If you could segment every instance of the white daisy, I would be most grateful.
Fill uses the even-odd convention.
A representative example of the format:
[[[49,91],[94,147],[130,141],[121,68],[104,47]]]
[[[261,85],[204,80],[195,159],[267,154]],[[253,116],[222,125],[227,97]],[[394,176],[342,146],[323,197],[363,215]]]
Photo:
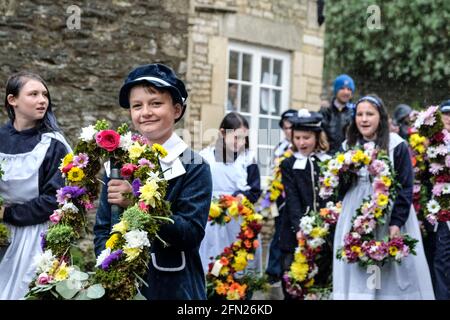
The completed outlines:
[[[95,138],[95,133],[96,135],[97,131],[93,125],[90,125],[90,126],[83,128],[82,127],[82,131],[79,137],[80,140],[87,142],[89,142]]]

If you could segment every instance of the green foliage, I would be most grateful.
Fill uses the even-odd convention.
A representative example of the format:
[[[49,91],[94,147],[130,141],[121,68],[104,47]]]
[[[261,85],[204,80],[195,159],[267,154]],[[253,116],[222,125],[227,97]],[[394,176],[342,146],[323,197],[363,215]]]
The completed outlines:
[[[450,27],[450,2],[446,0],[406,0],[386,1],[364,0],[336,0],[326,2],[326,26],[327,30],[325,39],[326,69],[329,76],[344,72],[353,76],[373,81],[399,81],[413,83],[419,86],[450,86],[450,64],[450,45],[449,41]],[[381,29],[367,27],[369,18],[369,26],[374,13],[367,8],[371,5],[379,5]]]
[[[136,205],[134,206],[129,208],[123,213],[123,217],[127,222],[131,230],[137,229],[144,230],[146,225],[147,225],[151,222],[151,218],[149,214],[146,213],[141,210]]]
[[[0,246],[5,246],[9,243],[9,239],[8,241],[10,235],[9,230],[4,223],[0,223]]]
[[[52,251],[55,255],[60,256],[64,255],[70,246],[71,242],[74,240],[76,235],[72,227],[62,224],[58,224],[49,229],[46,238],[48,248],[52,249]]]

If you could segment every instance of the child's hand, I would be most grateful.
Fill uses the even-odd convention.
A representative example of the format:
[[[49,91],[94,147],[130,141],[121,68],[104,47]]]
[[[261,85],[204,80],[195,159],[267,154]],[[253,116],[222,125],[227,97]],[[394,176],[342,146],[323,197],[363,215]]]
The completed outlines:
[[[392,239],[396,237],[400,236],[400,228],[397,226],[394,225],[389,227],[390,238]]]
[[[128,183],[130,182],[123,180],[113,179],[108,182],[108,203],[117,205],[124,208],[128,207],[131,203],[131,200],[124,197],[124,194],[131,193],[132,193],[132,186]]]

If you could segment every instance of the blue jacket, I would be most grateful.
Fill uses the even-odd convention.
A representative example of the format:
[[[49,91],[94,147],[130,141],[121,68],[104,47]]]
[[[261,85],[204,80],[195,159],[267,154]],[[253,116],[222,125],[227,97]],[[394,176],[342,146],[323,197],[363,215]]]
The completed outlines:
[[[151,259],[146,281],[149,286],[141,289],[142,294],[149,300],[179,300],[206,299],[205,278],[199,254],[199,247],[205,233],[205,228],[209,212],[212,193],[212,180],[209,165],[196,153],[188,148],[181,156],[186,173],[169,181],[166,198],[171,204],[172,218],[175,224],[166,224],[162,226],[158,235],[170,245],[165,248],[157,238],[151,245]],[[105,248],[105,242],[109,239],[111,227],[121,219],[111,215],[111,208],[107,201],[107,190],[105,186],[102,191],[99,208],[97,212],[94,235],[95,250],[97,255]]]

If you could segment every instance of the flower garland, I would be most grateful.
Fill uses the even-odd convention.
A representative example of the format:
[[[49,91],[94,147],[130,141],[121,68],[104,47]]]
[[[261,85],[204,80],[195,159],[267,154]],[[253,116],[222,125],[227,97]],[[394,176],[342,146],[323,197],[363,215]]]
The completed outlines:
[[[414,126],[422,136],[428,137],[429,144],[426,153],[430,165],[429,170],[432,176],[431,181],[433,187],[431,197],[428,201],[424,209],[428,221],[433,225],[437,227],[437,222],[446,222],[450,221],[450,156],[450,133],[445,129],[442,121],[441,114],[437,106],[430,106],[428,109],[420,113],[415,121]]]
[[[109,129],[109,124],[103,120],[81,130],[80,141],[72,153],[67,154],[61,164],[60,169],[67,185],[57,191],[57,200],[59,207],[50,217],[52,224],[42,238],[43,253],[36,258],[37,275],[30,285],[30,290],[26,296],[30,299],[93,299],[102,297],[110,299],[134,299],[139,293],[139,286],[146,283],[142,280],[147,271],[150,244],[162,224],[172,220],[168,218],[170,214],[170,204],[164,200],[168,183],[161,178],[158,157],[163,157],[168,153],[159,145],[150,146],[143,137],[131,134],[125,124],[116,131]],[[98,256],[95,273],[92,277],[70,265],[70,248],[75,240],[80,239],[80,234],[85,225],[85,215],[88,209],[92,209],[99,190],[96,176],[104,159],[111,159],[122,164],[121,175],[132,184],[134,193],[127,195],[132,203],[121,216],[120,222],[114,225],[110,237],[106,243],[106,249]]]
[[[309,300],[314,298],[323,289],[318,286],[314,287],[315,281],[315,277],[319,271],[317,261],[321,256],[321,254],[327,241],[327,237],[334,228],[341,211],[341,203],[334,204],[333,202],[328,202],[325,208],[320,209],[320,212],[311,211],[301,218],[300,225],[300,229],[297,234],[298,246],[295,251],[293,264],[292,262],[289,272],[284,274],[283,279],[286,284],[286,291],[290,294],[292,298]]]
[[[264,192],[261,198],[260,204],[260,208],[258,208],[258,212],[261,212],[264,216],[268,216],[268,211],[271,207],[277,200],[280,196],[285,197],[284,187],[282,183],[281,169],[280,166],[283,161],[293,155],[293,151],[291,149],[287,149],[280,157],[275,158],[274,162],[274,166],[272,174],[268,181],[268,188]]]
[[[325,162],[322,166],[322,170],[320,196],[325,199],[335,192],[341,178],[349,178],[348,173],[356,174],[362,168],[367,167],[369,173],[372,177],[373,194],[368,198],[364,199],[361,205],[356,211],[352,219],[352,229],[344,236],[344,247],[338,249],[336,257],[350,263],[357,263],[362,266],[385,263],[391,261],[399,262],[410,253],[415,254],[414,248],[417,241],[405,234],[392,239],[376,240],[374,233],[377,226],[385,223],[385,218],[391,209],[395,198],[397,185],[389,157],[385,151],[378,150],[372,142],[364,144],[362,149],[358,146],[344,153],[339,153],[333,158]]]
[[[426,236],[426,231],[424,227],[423,222],[426,218],[423,210],[429,198],[429,189],[427,185],[421,182],[428,180],[427,159],[426,155],[427,141],[425,137],[420,135],[416,129],[413,127],[408,130],[409,138],[408,140],[412,157],[412,162],[414,173],[413,198],[413,205],[417,215],[418,219],[421,223],[422,236]],[[414,123],[419,113],[416,110],[410,114],[410,120]]]
[[[239,278],[236,273],[245,269],[248,264],[248,260],[253,260],[255,252],[259,244],[257,237],[262,227],[262,216],[256,212],[252,203],[244,197],[240,198],[227,195],[223,195],[212,201],[209,219],[222,225],[228,222],[233,218],[243,217],[240,231],[235,242],[229,246],[224,248],[224,251],[219,255],[215,257],[215,262],[209,263],[209,270],[206,277],[207,281],[208,298],[217,298],[231,300],[236,300],[245,299],[250,291],[256,288],[251,284],[256,282],[251,276],[247,275]]]

